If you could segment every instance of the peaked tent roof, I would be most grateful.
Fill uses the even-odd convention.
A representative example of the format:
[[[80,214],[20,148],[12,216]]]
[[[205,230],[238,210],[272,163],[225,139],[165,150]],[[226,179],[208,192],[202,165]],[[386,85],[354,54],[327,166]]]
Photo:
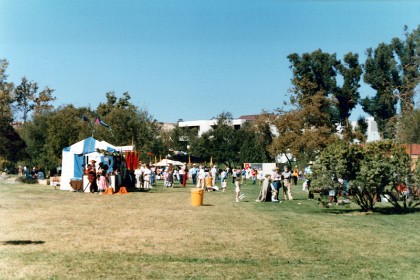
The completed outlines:
[[[93,137],[89,137],[76,143],[70,146],[63,149],[63,152],[70,152],[74,154],[86,154],[91,153],[96,151],[96,149],[101,149],[106,150],[112,152],[116,150],[116,147],[104,141],[99,141],[93,138]]]

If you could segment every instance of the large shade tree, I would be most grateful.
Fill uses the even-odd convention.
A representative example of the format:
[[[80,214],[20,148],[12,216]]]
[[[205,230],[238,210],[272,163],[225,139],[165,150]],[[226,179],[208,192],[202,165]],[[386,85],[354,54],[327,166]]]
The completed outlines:
[[[405,39],[403,40],[397,37],[392,39],[391,45],[397,59],[397,68],[399,73],[400,79],[398,90],[402,115],[409,113],[414,109],[414,100],[415,90],[420,80],[420,24],[416,29],[409,33],[407,25],[404,27],[405,35]]]
[[[361,102],[363,110],[374,117],[378,125],[378,129],[384,138],[393,138],[394,136],[392,132],[393,122],[395,119],[397,111],[396,104],[397,106],[398,99],[395,93],[400,83],[396,61],[393,55],[393,50],[392,46],[382,43],[374,50],[370,48],[367,51],[367,58],[365,64],[365,68],[364,81],[372,87],[376,91],[376,95],[372,97],[365,97]]]
[[[393,38],[391,44],[380,43],[374,50],[371,48],[367,49],[367,58],[365,64],[365,68],[364,81],[372,87],[376,92],[374,96],[364,98],[361,103],[364,110],[375,118],[380,132],[384,138],[395,138],[395,126],[397,122],[397,106],[400,101],[401,115],[410,114],[414,108],[414,96],[418,85],[420,81],[420,26],[409,34],[405,26],[405,39]]]
[[[13,95],[12,96],[14,87],[13,83],[7,82],[7,76],[6,72],[8,65],[8,61],[3,58],[0,62],[0,158],[1,164],[6,166],[21,159],[25,158],[24,149],[26,145],[12,125],[13,119],[12,109]]]
[[[345,55],[343,64],[334,54],[323,53],[320,49],[310,53],[305,53],[301,55],[295,53],[288,56],[293,74],[290,103],[294,106],[292,110],[280,113],[277,119],[273,122],[277,129],[279,136],[275,138],[270,146],[270,150],[272,154],[292,152],[301,162],[311,160],[327,145],[336,139],[337,124],[348,126],[348,117],[360,99],[358,91],[361,72],[357,54],[349,53]],[[338,76],[342,82],[341,86],[337,81]],[[347,139],[352,139],[351,134]]]
[[[239,130],[237,130],[233,127],[232,122],[233,118],[231,113],[227,112],[222,112],[217,118],[217,123],[213,129],[203,134],[191,148],[192,148],[192,155],[211,159],[215,162],[223,164],[230,167],[235,167],[242,162],[240,162],[240,153],[239,153],[242,143]]]
[[[142,157],[145,161],[152,154],[161,154],[163,151],[163,142],[160,136],[161,130],[161,124],[150,115],[147,110],[138,108],[130,102],[131,97],[128,92],[123,93],[123,96],[118,99],[113,91],[106,93],[106,103],[100,103],[97,109],[96,115],[107,125],[95,124],[96,130],[95,135],[99,138],[119,146],[135,144],[136,149],[142,153]]]

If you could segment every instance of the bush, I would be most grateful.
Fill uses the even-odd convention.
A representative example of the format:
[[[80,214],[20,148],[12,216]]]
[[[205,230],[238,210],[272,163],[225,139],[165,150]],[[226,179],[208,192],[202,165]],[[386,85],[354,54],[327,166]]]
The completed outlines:
[[[17,180],[18,181],[25,184],[36,184],[38,181],[35,179],[23,177],[18,177]]]
[[[322,151],[313,168],[313,178],[314,184],[325,190],[335,189],[337,194],[342,186],[338,182],[339,177],[340,178],[350,182],[349,192],[353,201],[361,207],[363,211],[372,211],[376,202],[381,200],[381,196],[386,194],[392,204],[397,208],[405,208],[418,205],[411,204],[406,201],[400,201],[396,195],[398,191],[396,187],[402,184],[407,184],[410,173],[410,158],[402,147],[389,140],[370,143],[363,146],[353,145],[342,142],[337,142],[330,145]],[[420,179],[420,169],[419,171],[419,181]]]

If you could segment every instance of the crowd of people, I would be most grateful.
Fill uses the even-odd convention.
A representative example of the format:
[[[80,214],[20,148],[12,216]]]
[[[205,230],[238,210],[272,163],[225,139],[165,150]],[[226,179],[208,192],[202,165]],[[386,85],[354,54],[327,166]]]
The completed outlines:
[[[260,192],[256,201],[260,202],[269,201],[281,203],[284,200],[293,200],[292,185],[297,185],[298,179],[303,179],[305,175],[311,174],[311,163],[305,168],[304,172],[300,171],[295,166],[292,171],[286,164],[282,171],[277,167],[266,175],[261,168],[235,168],[231,169],[228,167],[221,169],[216,165],[208,166],[193,164],[175,165],[169,164],[166,166],[156,166],[152,164],[139,162],[137,168],[126,174],[122,177],[129,177],[128,181],[132,182],[134,187],[140,190],[151,190],[156,184],[157,180],[163,180],[163,186],[166,188],[172,188],[175,186],[186,187],[188,182],[197,188],[200,188],[206,191],[226,191],[229,179],[235,187],[236,201],[239,202],[245,197],[241,191],[241,186],[247,184],[256,185],[260,185]],[[117,160],[113,167],[113,173],[109,173],[107,165],[101,162],[97,165],[94,159],[86,167],[84,172],[87,176],[91,192],[105,192],[110,186],[110,174],[121,175],[124,169],[123,162]],[[308,192],[308,198],[313,198],[313,194],[310,190],[310,180],[306,180],[302,190]],[[127,186],[127,181],[121,183]]]
[[[19,176],[23,176],[27,179],[37,179],[44,180],[45,178],[45,170],[41,167],[39,167],[35,166],[31,169],[26,166],[19,166],[18,169],[18,174]]]

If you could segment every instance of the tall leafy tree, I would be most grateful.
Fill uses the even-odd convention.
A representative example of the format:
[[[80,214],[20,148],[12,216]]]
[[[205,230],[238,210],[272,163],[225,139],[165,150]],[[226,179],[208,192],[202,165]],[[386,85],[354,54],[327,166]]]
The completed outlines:
[[[238,132],[240,138],[242,143],[239,152],[239,162],[244,163],[250,163],[269,162],[269,159],[267,157],[267,151],[266,147],[261,140],[263,140],[261,136],[257,133],[252,124],[246,123]]]
[[[304,106],[312,96],[321,93],[325,96],[334,95],[337,85],[336,81],[337,71],[336,67],[339,63],[336,58],[336,54],[330,54],[322,52],[323,51],[319,49],[311,53],[305,53],[301,55],[295,53],[291,54],[287,57],[291,63],[290,67],[293,73],[292,83],[293,85],[291,103],[300,106]]]
[[[97,115],[100,116],[102,121],[108,125],[107,127],[96,125],[96,131],[95,136],[99,138],[107,141],[116,145],[129,145],[134,144],[137,150],[142,151],[142,158],[148,158],[147,153],[159,154],[162,153],[163,143],[160,137],[161,127],[160,123],[155,120],[145,109],[140,109],[130,102],[131,97],[128,92],[123,93],[123,96],[118,99],[113,91],[106,93],[107,103],[100,103],[97,109]]]
[[[397,67],[400,77],[400,83],[398,89],[402,114],[409,113],[414,109],[414,102],[413,98],[415,94],[415,89],[420,80],[420,25],[409,34],[407,25],[404,27],[405,35],[405,39],[395,38],[392,39],[391,45],[396,55],[398,64]]]
[[[38,93],[39,88],[37,83],[30,81],[25,77],[23,77],[20,84],[15,88],[14,93],[14,101],[16,110],[22,114],[22,118],[24,123],[28,122],[30,112],[34,111],[35,115],[45,111],[51,110],[53,107],[50,103],[56,99],[52,94],[54,90],[47,86],[42,91]]]
[[[34,103],[38,89],[38,86],[36,82],[32,82],[28,81],[26,77],[23,77],[20,84],[16,88],[14,93],[15,97],[16,107],[18,111],[22,113],[23,122],[26,123],[28,119],[30,113],[35,107],[35,103]]]
[[[413,144],[420,143],[420,109],[415,109],[410,113],[406,113],[401,116],[398,121],[396,139],[398,143],[405,144]]]
[[[13,101],[13,97],[12,95],[14,87],[13,83],[7,82],[7,77],[6,72],[9,62],[5,59],[1,59],[0,62],[0,120],[2,127],[7,124],[12,122],[13,118],[11,107]]]
[[[354,54],[350,52],[345,55],[343,60],[344,62],[337,65],[338,72],[340,73],[343,79],[343,83],[342,86],[337,88],[334,94],[337,100],[337,104],[339,115],[340,123],[345,125],[346,128],[349,128],[348,120],[350,116],[351,112],[356,106],[359,102],[360,96],[359,91],[360,84],[359,82],[361,77],[362,71],[362,67],[358,61],[358,54]]]
[[[197,156],[209,158],[212,157],[214,162],[222,163],[230,167],[238,165],[240,162],[240,158],[239,153],[241,145],[241,140],[239,130],[235,130],[232,124],[233,117],[231,113],[227,112],[222,112],[217,118],[217,123],[213,130],[204,133],[192,147],[192,154]]]
[[[24,149],[26,145],[12,125],[13,117],[11,108],[13,100],[12,94],[14,88],[13,84],[7,81],[7,77],[6,72],[8,65],[8,61],[3,58],[0,62],[0,158],[8,164],[12,162],[15,162],[25,157]]]
[[[334,133],[336,128],[331,125],[329,112],[325,109],[331,106],[331,100],[322,93],[307,97],[307,105],[301,107],[281,114],[273,121],[279,135],[274,138],[272,143],[269,148],[273,156],[284,153],[290,152],[297,157],[298,163],[304,162],[305,163],[310,160],[314,160],[321,150],[326,147],[329,143],[336,141],[337,137]]]
[[[50,103],[56,99],[52,94],[55,90],[50,88],[51,87],[46,86],[38,95],[34,100],[34,112],[36,115],[45,112],[49,111],[53,109],[53,105]]]
[[[397,112],[396,107],[398,100],[396,93],[396,91],[400,83],[399,75],[396,61],[393,55],[393,47],[384,43],[379,44],[375,50],[369,48],[367,51],[367,58],[365,64],[365,68],[364,81],[372,87],[376,91],[376,95],[372,97],[365,97],[361,102],[363,110],[374,117],[378,125],[378,129],[384,138],[393,138],[392,129],[388,129],[392,124]]]
[[[262,157],[263,155],[263,162],[270,162],[274,161],[274,158],[269,151],[269,147],[272,143],[275,136],[275,130],[273,125],[273,121],[278,117],[274,114],[272,114],[263,111],[260,115],[257,116],[255,120],[251,123],[246,123],[244,127],[245,131],[251,133],[255,134],[258,145],[262,147],[264,151]]]
[[[87,126],[85,122],[82,121],[81,116],[84,115],[88,116],[93,113],[87,108],[77,108],[72,105],[67,105],[53,110],[34,115],[32,121],[24,124],[20,132],[23,138],[28,143],[27,152],[30,157],[30,164],[40,166],[47,168],[52,168],[61,164],[62,149],[71,145],[83,139],[91,134],[91,128]]]

